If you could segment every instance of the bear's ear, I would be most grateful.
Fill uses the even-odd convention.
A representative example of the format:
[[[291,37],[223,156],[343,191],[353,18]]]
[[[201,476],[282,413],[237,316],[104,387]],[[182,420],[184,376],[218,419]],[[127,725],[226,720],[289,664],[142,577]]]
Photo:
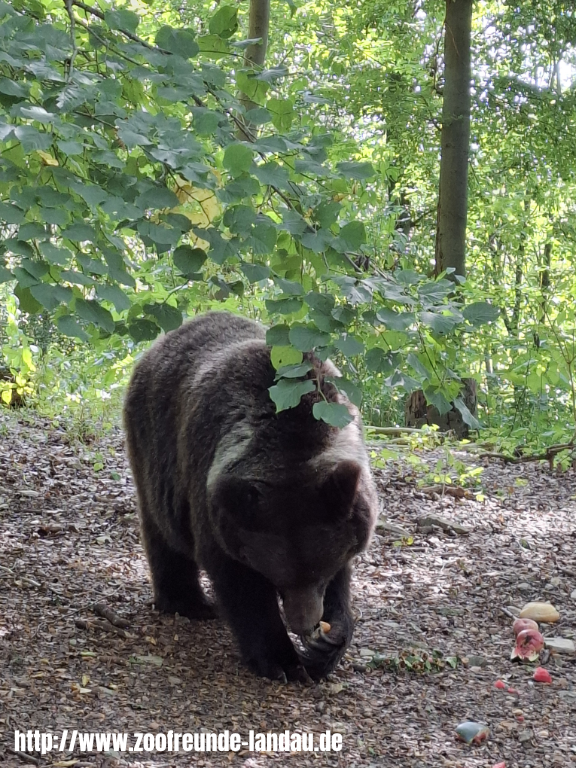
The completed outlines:
[[[346,460],[339,463],[331,472],[320,488],[320,497],[331,515],[346,517],[350,514],[356,493],[361,472],[360,464],[350,460]]]
[[[223,516],[243,527],[248,527],[254,522],[259,508],[260,494],[257,488],[250,482],[233,475],[223,475],[217,481],[210,494],[210,502],[213,509],[219,516]]]

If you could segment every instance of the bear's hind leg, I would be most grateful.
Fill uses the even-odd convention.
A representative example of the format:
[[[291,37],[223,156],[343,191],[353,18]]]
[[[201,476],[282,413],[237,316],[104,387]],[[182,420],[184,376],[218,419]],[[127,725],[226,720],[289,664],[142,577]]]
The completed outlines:
[[[171,547],[156,524],[151,520],[149,515],[142,513],[141,518],[143,539],[151,572],[156,610],[165,613],[177,613],[190,619],[211,619],[216,617],[216,612],[205,596],[199,582],[199,569],[194,559]]]

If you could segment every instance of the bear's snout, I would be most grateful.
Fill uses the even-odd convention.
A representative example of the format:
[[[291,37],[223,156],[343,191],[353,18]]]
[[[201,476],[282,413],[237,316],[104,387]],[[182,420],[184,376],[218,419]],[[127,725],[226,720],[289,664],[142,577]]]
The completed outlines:
[[[290,631],[298,635],[303,635],[312,631],[318,624],[322,617],[323,611],[323,591],[315,587],[301,589],[287,590],[283,591],[283,605],[286,618]]]

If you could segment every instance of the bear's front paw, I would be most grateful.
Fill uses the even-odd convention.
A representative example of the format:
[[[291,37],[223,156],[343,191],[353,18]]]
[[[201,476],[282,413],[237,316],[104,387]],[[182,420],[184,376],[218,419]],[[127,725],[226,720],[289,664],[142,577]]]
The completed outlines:
[[[298,660],[292,661],[280,661],[270,658],[262,657],[248,659],[247,664],[256,675],[267,678],[271,680],[284,683],[291,682],[299,682],[307,684],[311,683],[312,681],[305,668]]]
[[[343,656],[351,640],[352,632],[349,626],[344,627],[332,626],[329,632],[316,631],[312,634],[301,638],[304,648],[302,659],[308,673],[314,680],[319,680],[325,677],[333,671]]]

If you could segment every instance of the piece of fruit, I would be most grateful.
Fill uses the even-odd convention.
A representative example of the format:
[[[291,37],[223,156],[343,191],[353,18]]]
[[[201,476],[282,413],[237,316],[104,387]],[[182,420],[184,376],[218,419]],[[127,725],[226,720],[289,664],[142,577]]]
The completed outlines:
[[[497,680],[494,684],[494,687],[498,689],[504,689],[506,688],[506,684],[501,680]]]
[[[531,619],[538,622],[549,623],[553,623],[559,620],[560,616],[556,608],[551,603],[537,602],[529,602],[522,609],[519,616],[521,618]]]
[[[326,634],[330,633],[331,626],[328,622],[322,621],[320,621],[319,624],[321,630]]]
[[[511,654],[511,659],[519,658],[521,660],[533,661],[537,660],[540,652],[544,646],[544,639],[539,631],[532,629],[524,629],[516,636],[516,645]]]
[[[484,724],[471,721],[466,721],[457,726],[456,731],[458,738],[464,741],[468,744],[477,744],[482,742],[488,737],[490,732],[488,727]]]
[[[548,683],[552,683],[552,678],[550,674],[544,667],[539,667],[534,671],[533,678],[536,682]]]
[[[517,636],[520,632],[527,629],[531,629],[539,631],[539,627],[537,623],[531,619],[525,618],[520,618],[515,620],[513,627],[514,634]]]

